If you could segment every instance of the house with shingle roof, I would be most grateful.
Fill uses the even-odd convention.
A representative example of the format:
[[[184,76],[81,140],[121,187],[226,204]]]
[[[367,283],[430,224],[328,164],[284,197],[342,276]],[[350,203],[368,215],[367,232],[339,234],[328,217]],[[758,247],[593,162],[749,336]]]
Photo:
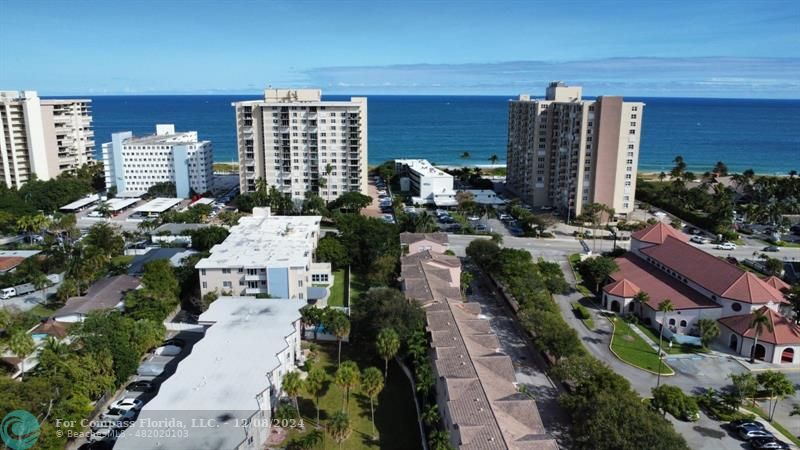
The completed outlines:
[[[690,244],[686,235],[666,224],[659,223],[631,234],[631,251],[617,258],[618,270],[610,275],[610,282],[604,286],[601,301],[605,308],[618,313],[633,312],[638,314],[646,324],[656,327],[666,326],[665,334],[679,342],[699,343],[697,323],[701,319],[719,320],[726,332],[720,335],[721,342],[739,355],[748,356],[754,351],[758,358],[777,363],[800,363],[800,343],[794,341],[794,334],[790,332],[776,334],[776,342],[761,341],[753,348],[753,340],[747,341],[745,324],[749,325],[756,311],[768,311],[771,316],[782,318],[780,311],[788,302],[781,290],[789,285],[775,277],[764,279]],[[658,313],[658,305],[667,298],[673,303],[674,312],[666,315]],[[639,292],[648,293],[648,300],[637,308],[634,299]]]
[[[416,233],[404,232],[400,234],[401,246],[406,250],[405,254],[414,254],[426,250],[430,250],[436,253],[442,254],[449,249],[449,241],[446,233],[439,232],[431,233]]]

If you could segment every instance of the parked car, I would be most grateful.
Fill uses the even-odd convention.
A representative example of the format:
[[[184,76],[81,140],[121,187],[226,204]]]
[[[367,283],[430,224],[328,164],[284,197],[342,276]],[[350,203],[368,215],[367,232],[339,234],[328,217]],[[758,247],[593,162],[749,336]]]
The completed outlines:
[[[767,252],[778,252],[781,250],[776,246],[767,246],[763,248],[762,251]]]
[[[553,210],[553,207],[551,206],[546,205],[539,208],[543,211],[549,211]]]
[[[472,215],[474,216],[472,216],[467,217],[468,222],[469,221],[479,221],[480,219],[480,217]]]
[[[702,237],[702,236],[695,235],[690,238],[690,241],[696,243],[700,244],[704,244],[707,243],[707,239]]]
[[[766,438],[754,438],[750,440],[750,444],[754,449],[759,450],[787,450],[791,448],[788,443],[778,440],[774,438]]]
[[[153,353],[160,356],[175,356],[180,354],[182,350],[182,347],[174,345],[165,345],[155,349]]]
[[[132,409],[127,410],[117,409],[110,409],[107,413],[101,414],[99,422],[94,423],[93,427],[97,429],[104,428],[122,428],[125,422],[130,422],[134,420],[136,416],[136,410]]]
[[[90,443],[105,441],[114,441],[117,437],[117,433],[114,429],[109,427],[110,428],[100,428],[92,432],[88,438]]]
[[[750,440],[754,438],[774,438],[773,434],[763,429],[757,427],[747,426],[743,426],[739,428],[739,437],[745,440]]]
[[[504,222],[505,222],[509,221],[514,219],[513,218],[511,215],[505,213],[501,213],[500,215],[499,213],[498,219]]]
[[[135,381],[131,383],[126,386],[126,390],[134,392],[152,392],[156,390],[157,385],[151,381],[145,380],[138,380],[140,381]]]
[[[183,348],[184,347],[186,343],[184,340],[177,338],[173,338],[166,340],[160,345],[163,346],[175,346]]]
[[[721,243],[716,245],[715,249],[726,250],[734,250],[738,247],[733,243],[729,242],[724,242],[726,243]]]
[[[479,224],[481,223],[474,225],[473,229],[476,231],[483,232],[488,231],[487,227],[483,224]]]
[[[728,426],[732,429],[738,431],[742,427],[747,426],[754,427],[760,429],[765,429],[764,425],[760,422],[749,419],[738,419],[733,421],[729,422]]]
[[[114,409],[123,410],[139,410],[143,406],[143,402],[141,400],[133,398],[124,398],[115,402],[110,405],[109,410],[110,411]]]

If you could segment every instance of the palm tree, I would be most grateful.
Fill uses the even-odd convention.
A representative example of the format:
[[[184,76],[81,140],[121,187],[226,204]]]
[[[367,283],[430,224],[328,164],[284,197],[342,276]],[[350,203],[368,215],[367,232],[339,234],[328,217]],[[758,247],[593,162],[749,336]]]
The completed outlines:
[[[96,212],[100,214],[105,218],[110,216],[111,215],[111,211],[108,202],[101,202],[95,209]]]
[[[341,365],[341,346],[343,338],[349,335],[350,331],[350,321],[344,313],[340,311],[334,311],[329,321],[330,330],[336,337],[338,346],[337,365]]]
[[[664,171],[661,171],[658,176],[659,180],[659,181],[663,182],[667,175]]]
[[[35,344],[31,336],[23,330],[18,330],[12,334],[8,342],[8,347],[15,355],[21,359],[21,378],[24,378],[24,374],[25,370],[24,366],[26,357],[35,350]]]
[[[635,309],[640,316],[641,312],[642,305],[649,301],[649,294],[644,291],[640,291],[633,297],[633,301],[635,305]]]
[[[656,387],[660,386],[661,371],[662,359],[662,352],[663,332],[667,322],[667,314],[674,311],[674,307],[670,299],[664,299],[659,303],[658,307],[658,311],[662,313],[662,320],[660,329],[659,340],[659,345],[657,350],[658,354],[659,363],[657,383]]]
[[[342,443],[349,437],[352,431],[348,415],[343,412],[336,412],[329,420],[326,426],[327,431],[338,444],[340,448]]]
[[[37,291],[41,291],[42,295],[42,303],[46,302],[46,295],[44,291],[51,283],[50,281],[44,273],[38,272],[33,278],[31,282],[34,286]]]
[[[773,331],[773,327],[768,315],[765,312],[764,308],[763,308],[754,312],[748,329],[754,329],[754,343],[751,349],[751,354],[750,363],[755,364],[755,353],[758,343],[758,339],[765,329],[771,332]]]
[[[371,416],[372,424],[373,440],[377,440],[377,436],[374,419],[374,402],[384,387],[384,378],[379,369],[375,367],[368,367],[363,373],[361,381],[361,390],[367,395],[370,400]]]
[[[720,334],[720,330],[716,321],[711,319],[700,319],[697,324],[700,331],[700,334],[702,345],[707,348],[710,342]]]
[[[298,396],[302,390],[303,384],[298,371],[289,371],[284,377],[282,381],[282,390],[293,400],[297,413],[297,417],[300,417],[299,405],[298,400]]]
[[[498,160],[501,159],[495,154],[493,154],[488,158],[492,165],[496,165]]]
[[[342,410],[343,412],[347,407],[349,410],[349,397],[351,390],[359,384],[360,373],[356,364],[352,361],[346,361],[340,365],[335,374],[334,381],[336,384],[344,390]]]
[[[429,427],[432,427],[440,421],[440,415],[438,409],[438,405],[434,403],[425,406],[423,410],[422,417],[423,422]]]
[[[430,450],[448,450],[452,449],[450,442],[449,434],[444,431],[433,431],[429,436],[429,442],[428,440]]]
[[[319,402],[326,389],[327,374],[323,368],[318,366],[312,366],[309,372],[304,384],[305,389],[308,394],[314,397],[317,416],[316,422],[318,428],[320,424],[319,414],[320,416],[320,406]]]
[[[395,330],[391,328],[384,328],[378,334],[376,342],[376,346],[379,354],[385,361],[385,365],[384,378],[388,379],[388,361],[396,356],[400,347],[400,341],[399,336]]]

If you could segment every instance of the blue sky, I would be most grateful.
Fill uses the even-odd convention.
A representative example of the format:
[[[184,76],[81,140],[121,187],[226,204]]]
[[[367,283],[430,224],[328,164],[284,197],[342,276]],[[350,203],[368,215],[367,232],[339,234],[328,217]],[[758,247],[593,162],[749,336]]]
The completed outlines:
[[[588,95],[800,98],[800,2],[795,0],[687,1],[648,0],[626,1],[486,1],[472,0],[354,1],[350,0],[275,2],[220,0],[149,1],[78,1],[0,0],[0,89],[34,89],[45,95],[140,93],[258,93],[264,86],[321,87],[326,93],[397,94],[491,94],[540,93],[547,81],[557,79],[582,85]]]

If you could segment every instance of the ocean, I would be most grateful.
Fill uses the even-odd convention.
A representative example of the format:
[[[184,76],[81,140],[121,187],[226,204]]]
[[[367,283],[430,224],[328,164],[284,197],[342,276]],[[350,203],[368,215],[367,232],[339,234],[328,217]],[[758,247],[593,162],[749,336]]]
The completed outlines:
[[[762,174],[785,174],[790,170],[800,170],[800,100],[718,99],[683,98],[625,98],[646,103],[644,118],[639,167],[640,172],[669,170],[676,155],[682,155],[691,169],[702,174],[720,160],[724,161],[733,172],[750,168]],[[504,163],[506,155],[507,123],[507,102],[512,96],[372,96],[368,97],[369,162],[375,164],[394,158],[425,158],[437,164],[470,165],[489,164],[489,157],[495,153]],[[100,143],[110,141],[111,133],[130,130],[137,134],[152,134],[156,123],[174,123],[178,130],[196,130],[201,138],[213,141],[216,162],[235,161],[237,157],[232,102],[260,98],[256,96],[199,95],[189,96],[91,96],[97,153],[100,154]],[[472,157],[465,161],[459,157],[466,150]],[[323,97],[332,100],[350,98],[336,95]]]

